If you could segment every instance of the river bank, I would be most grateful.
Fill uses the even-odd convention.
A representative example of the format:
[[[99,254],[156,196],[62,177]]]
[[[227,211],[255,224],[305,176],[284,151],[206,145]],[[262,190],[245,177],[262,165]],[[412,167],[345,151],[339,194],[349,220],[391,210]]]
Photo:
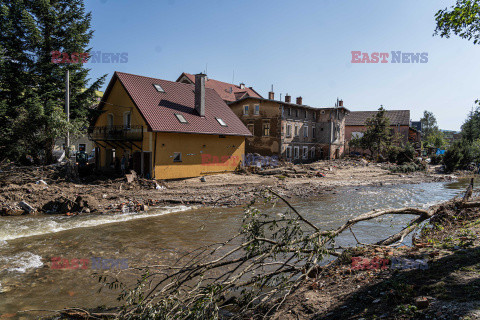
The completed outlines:
[[[81,306],[85,308],[93,308],[100,305],[117,306],[118,291],[104,290],[100,293],[96,293],[101,286],[92,274],[97,271],[93,269],[53,269],[52,258],[60,257],[68,260],[102,258],[127,259],[130,268],[170,263],[187,253],[201,246],[224,241],[242,226],[243,208],[208,208],[176,205],[139,213],[64,216],[60,215],[50,215],[7,217],[0,219],[0,262],[3,268],[0,272],[0,314],[13,314],[12,319],[34,319],[39,313],[23,313],[18,311],[41,309],[59,310],[66,307]],[[334,191],[305,199],[299,198],[291,199],[293,205],[313,223],[323,230],[329,230],[362,213],[378,208],[398,208],[408,206],[424,208],[449,199],[466,189],[461,183],[439,182],[401,185],[393,184],[378,186],[339,187]],[[367,243],[379,240],[403,228],[411,218],[407,216],[395,216],[385,221],[368,221],[355,227],[355,234],[360,241]],[[355,245],[355,240],[350,233],[346,233],[337,239],[337,244],[343,246]],[[139,275],[131,270],[121,274],[125,281],[134,281]],[[102,275],[116,275],[116,270],[99,270]],[[267,211],[275,215],[283,209],[278,206]]]
[[[323,268],[315,278],[307,281],[295,292],[288,297],[282,307],[272,318],[277,319],[456,319],[480,319],[480,211],[476,208],[446,208],[445,212],[431,220],[415,239],[411,246],[389,247],[359,246],[354,250],[343,256],[330,266]]]
[[[253,173],[231,173],[211,175],[204,178],[193,178],[174,181],[159,181],[121,177],[114,179],[107,177],[92,177],[76,183],[66,181],[53,175],[52,171],[41,169],[22,172],[22,169],[4,170],[0,176],[0,215],[18,215],[25,214],[25,210],[17,206],[22,200],[40,213],[59,213],[64,214],[144,211],[153,206],[182,204],[184,205],[221,206],[235,207],[250,202],[258,191],[266,187],[272,188],[288,197],[304,198],[329,193],[335,193],[339,187],[354,186],[373,186],[454,180],[456,176],[439,174],[432,168],[424,172],[416,172],[407,174],[392,173],[383,165],[351,160],[340,160],[336,161],[321,161],[306,165],[291,165],[279,169],[277,174]]]

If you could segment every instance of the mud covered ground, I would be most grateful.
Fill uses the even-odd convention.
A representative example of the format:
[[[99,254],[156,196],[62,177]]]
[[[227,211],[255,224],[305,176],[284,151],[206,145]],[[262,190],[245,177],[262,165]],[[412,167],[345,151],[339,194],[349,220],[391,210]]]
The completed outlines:
[[[4,215],[17,215],[27,213],[17,204],[23,201],[33,207],[39,213],[79,214],[146,210],[150,207],[168,204],[189,204],[213,206],[236,206],[244,204],[253,199],[256,192],[266,187],[270,187],[288,197],[308,197],[330,192],[335,192],[337,188],[348,186],[396,184],[451,180],[454,176],[436,174],[432,168],[426,172],[418,172],[407,174],[392,173],[383,165],[351,160],[340,160],[338,161],[321,161],[306,165],[289,165],[273,170],[256,173],[245,172],[208,175],[203,183],[200,177],[173,181],[156,181],[137,178],[130,182],[123,176],[112,177],[100,176],[90,176],[75,182],[66,181],[55,167],[16,167],[2,168],[0,175],[0,213]]]

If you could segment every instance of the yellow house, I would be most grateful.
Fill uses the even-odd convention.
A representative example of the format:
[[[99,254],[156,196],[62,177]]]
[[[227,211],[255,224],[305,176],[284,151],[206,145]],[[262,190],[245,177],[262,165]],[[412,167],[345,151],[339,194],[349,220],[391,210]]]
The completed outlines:
[[[195,85],[175,82],[118,72],[115,72],[100,103],[99,109],[103,111],[88,134],[96,146],[96,164],[98,169],[129,168],[144,176],[159,179],[172,179],[192,177],[216,173],[234,171],[243,159],[245,147],[245,137],[252,135],[249,131],[213,89],[205,88],[205,74],[197,74]]]

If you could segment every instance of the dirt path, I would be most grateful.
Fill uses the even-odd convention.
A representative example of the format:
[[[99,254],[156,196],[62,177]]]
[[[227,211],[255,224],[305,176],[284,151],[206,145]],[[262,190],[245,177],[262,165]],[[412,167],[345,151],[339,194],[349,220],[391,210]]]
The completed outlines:
[[[51,178],[48,170],[39,170],[26,174],[22,171],[22,178],[4,171],[0,180],[0,208],[4,214],[22,214],[16,205],[22,200],[42,212],[48,211],[61,213],[82,212],[101,212],[146,209],[145,205],[150,206],[169,204],[190,204],[232,206],[242,205],[253,199],[255,192],[267,186],[271,187],[289,197],[307,197],[329,192],[334,192],[337,187],[413,183],[453,180],[455,177],[421,172],[406,174],[394,174],[377,164],[371,164],[354,161],[321,161],[308,165],[299,165],[283,168],[281,174],[264,175],[247,173],[241,174],[228,173],[206,176],[203,183],[199,177],[175,181],[159,182],[160,190],[156,189],[155,181],[139,180],[130,183],[124,178],[110,180],[105,178],[91,182],[73,183]],[[15,212],[9,211],[4,208],[14,208]],[[46,184],[36,182],[43,179]]]

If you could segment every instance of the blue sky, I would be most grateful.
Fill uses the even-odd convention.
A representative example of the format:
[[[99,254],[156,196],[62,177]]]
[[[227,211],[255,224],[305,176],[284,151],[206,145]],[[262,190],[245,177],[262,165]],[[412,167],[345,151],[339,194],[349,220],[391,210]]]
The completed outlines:
[[[302,96],[305,104],[317,107],[333,106],[337,97],[344,99],[344,105],[352,111],[375,110],[381,105],[389,109],[411,109],[411,120],[418,120],[426,109],[435,113],[441,129],[458,130],[480,94],[478,79],[480,72],[480,46],[456,37],[448,39],[432,36],[435,28],[434,16],[437,11],[454,4],[454,0],[405,0],[401,1],[339,0],[296,1],[210,0],[194,1],[180,0],[85,0],[86,7],[93,15],[92,27],[95,31],[91,46],[93,50],[112,53],[128,52],[128,63],[87,64],[92,79],[108,73],[107,85],[114,70],[175,81],[182,72],[195,73],[207,71],[209,77],[226,82],[241,82],[253,87],[265,97],[273,84],[276,98],[287,93],[293,97]],[[351,64],[351,51],[374,52],[428,52],[428,64]]]

